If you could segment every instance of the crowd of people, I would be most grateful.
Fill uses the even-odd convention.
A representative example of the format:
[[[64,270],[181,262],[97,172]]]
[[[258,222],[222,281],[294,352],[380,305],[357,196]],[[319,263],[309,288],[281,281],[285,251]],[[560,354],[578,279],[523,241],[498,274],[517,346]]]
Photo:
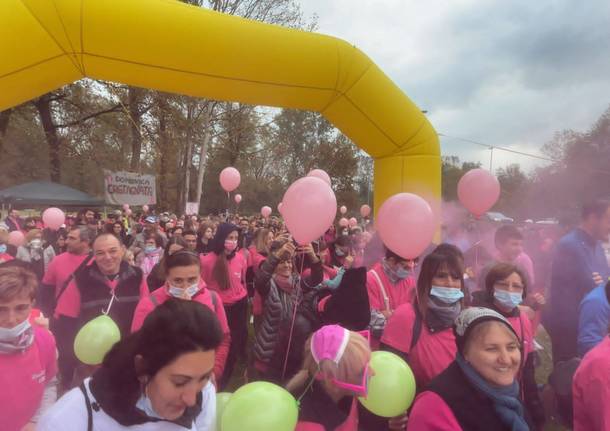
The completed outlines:
[[[464,220],[444,226],[442,244],[433,244],[417,258],[407,260],[385,247],[367,218],[352,226],[332,226],[321,238],[309,244],[296,244],[280,217],[221,215],[203,217],[117,211],[103,216],[90,209],[82,210],[57,231],[49,230],[35,217],[22,218],[14,208],[0,225],[0,411],[0,429],[10,431],[43,430],[216,430],[215,394],[252,381],[267,381],[286,388],[299,402],[299,431],[450,430],[541,430],[551,418],[579,431],[610,431],[610,268],[602,245],[610,233],[610,204],[602,200],[583,204],[580,224],[572,227],[499,225]],[[389,351],[404,359],[414,374],[418,394],[410,409],[391,419],[374,415],[359,403],[376,371],[369,366],[373,351]],[[121,338],[97,365],[83,364],[74,353],[75,336],[86,323],[105,313],[119,327]],[[551,339],[553,367],[548,383],[535,381],[542,347],[535,339],[546,331]],[[9,232],[22,231],[26,240],[19,247],[9,243]]]

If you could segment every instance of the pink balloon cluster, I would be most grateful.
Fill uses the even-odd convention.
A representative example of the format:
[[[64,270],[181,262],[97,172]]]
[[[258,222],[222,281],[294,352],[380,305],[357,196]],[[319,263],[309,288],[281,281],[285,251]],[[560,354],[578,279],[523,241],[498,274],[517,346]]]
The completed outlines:
[[[65,222],[65,215],[63,211],[58,208],[52,207],[47,209],[42,213],[42,218],[44,225],[52,230],[58,230]]]
[[[390,197],[381,206],[377,215],[376,227],[382,241],[387,248],[406,259],[412,259],[418,257],[432,241],[437,225],[436,219],[429,204],[422,198],[414,194],[406,193],[400,193]]]
[[[458,183],[458,197],[460,201],[474,216],[478,218],[492,208],[499,198],[500,194],[500,185],[498,179],[488,171],[483,169],[473,169],[464,174]]]
[[[336,197],[330,185],[320,178],[312,176],[307,176],[297,180],[288,188],[283,197],[281,211],[288,229],[298,243],[304,245],[322,236],[333,223],[336,215],[337,207]]]
[[[239,172],[236,168],[232,167],[225,167],[221,172],[219,178],[220,183],[222,188],[227,192],[231,192],[236,189],[240,185],[241,177]]]

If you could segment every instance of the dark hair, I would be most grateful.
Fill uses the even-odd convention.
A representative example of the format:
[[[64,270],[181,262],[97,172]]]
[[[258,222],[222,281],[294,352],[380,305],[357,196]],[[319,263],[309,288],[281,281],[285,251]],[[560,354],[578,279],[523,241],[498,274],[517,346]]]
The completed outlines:
[[[461,285],[461,289],[464,293],[464,286],[463,273],[464,271],[462,262],[454,255],[438,253],[433,252],[425,257],[422,263],[420,273],[417,282],[417,306],[423,318],[425,319],[428,305],[427,304],[432,284],[432,280],[435,276],[445,265],[453,277],[460,280]]]
[[[150,233],[145,236],[145,241],[152,239],[155,241],[156,247],[159,247],[163,245],[163,238],[160,234],[156,233]]]
[[[523,290],[523,298],[525,299],[527,295],[528,281],[526,276],[522,269],[515,265],[507,263],[498,263],[490,269],[485,279],[485,289],[490,299],[493,299],[494,291],[494,285],[499,281],[505,279],[515,272],[520,276],[524,289]]]
[[[385,247],[385,258],[387,259],[392,258],[397,262],[406,261],[408,260],[395,253],[389,249]]]
[[[516,240],[523,240],[523,236],[520,230],[516,227],[512,225],[503,225],[498,228],[495,233],[494,239],[496,247],[498,247],[504,244],[511,239]]]
[[[196,265],[196,266],[200,267],[201,263],[197,254],[187,250],[181,250],[165,257],[163,264],[163,268],[165,275],[171,269],[175,267],[180,267]]]
[[[173,245],[178,245],[184,248],[188,248],[186,242],[182,236],[175,236],[171,238],[169,238],[164,250],[164,254],[163,256],[165,257],[170,255],[170,247]]]
[[[227,256],[224,251],[224,243],[227,237],[233,232],[239,232],[239,228],[233,224],[227,223],[222,223],[218,226],[216,234],[213,240],[213,252],[218,256],[212,270],[212,277],[218,284],[221,290],[225,290],[230,288],[230,277],[228,264],[228,260],[232,259],[235,255],[236,249],[231,255]]]
[[[599,199],[583,204],[581,214],[583,220],[587,219],[589,216],[594,215],[600,217],[604,215],[610,205],[609,201]]]
[[[197,234],[194,230],[190,229],[185,230],[183,229],[182,237],[183,235],[183,237],[187,235],[197,236]]]
[[[448,255],[452,255],[459,259],[463,262],[464,258],[462,251],[456,246],[452,244],[448,243],[440,243],[433,251],[433,253],[443,254]]]
[[[134,423],[132,417],[136,403],[142,393],[141,377],[152,378],[163,368],[184,354],[200,351],[208,351],[216,349],[220,344],[223,336],[220,324],[214,312],[206,306],[196,301],[188,301],[171,298],[155,308],[146,318],[141,329],[117,342],[106,355],[100,368],[93,376],[90,383],[90,388],[100,406],[109,415],[123,425]],[[135,359],[137,355],[142,357],[141,365],[136,370]]]

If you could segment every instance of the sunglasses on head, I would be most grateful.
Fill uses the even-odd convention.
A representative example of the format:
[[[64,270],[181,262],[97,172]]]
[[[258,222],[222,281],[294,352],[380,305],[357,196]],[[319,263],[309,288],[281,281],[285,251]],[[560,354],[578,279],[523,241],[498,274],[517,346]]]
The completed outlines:
[[[371,375],[370,374],[369,367],[370,359],[366,364],[363,371],[362,376],[360,380],[360,384],[355,384],[342,381],[336,378],[330,380],[333,385],[339,388],[347,390],[353,393],[357,396],[366,396],[368,392],[368,386]],[[370,331],[366,330],[357,332],[366,339],[370,346]],[[325,376],[320,370],[315,376],[316,380],[324,380]]]

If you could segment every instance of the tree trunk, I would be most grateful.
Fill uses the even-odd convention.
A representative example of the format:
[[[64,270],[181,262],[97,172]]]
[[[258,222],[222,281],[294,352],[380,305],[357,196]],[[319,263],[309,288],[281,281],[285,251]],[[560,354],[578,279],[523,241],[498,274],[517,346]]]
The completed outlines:
[[[194,103],[189,101],[187,109],[187,119],[186,142],[184,172],[183,203],[181,210],[184,211],[186,207],[186,203],[189,202],[190,186],[190,172],[192,163],[192,159],[193,141],[192,143],[193,117]]]
[[[200,147],[199,156],[199,161],[195,202],[201,203],[203,188],[203,183],[206,165],[205,161],[210,140],[211,140],[212,131],[211,122],[211,114],[214,105],[210,104],[205,113],[203,119],[203,125],[205,129],[204,137]]]
[[[141,128],[141,113],[139,105],[142,95],[142,90],[130,86],[128,90],[128,100],[129,114],[131,118],[129,122],[130,126],[132,142],[132,152],[130,166],[131,171],[137,172],[139,170],[142,144],[142,138],[140,130]]]
[[[51,181],[56,182],[60,182],[61,178],[60,141],[52,116],[51,102],[50,97],[53,93],[49,93],[37,99],[34,103],[38,111],[45,135],[49,152],[50,174]]]
[[[3,154],[4,141],[8,128],[9,121],[11,113],[12,113],[12,109],[6,109],[8,110],[0,111],[0,154]]]
[[[161,95],[158,99],[158,111],[159,131],[160,163],[158,180],[159,190],[159,200],[163,205],[167,205],[168,199],[167,189],[168,161],[169,149],[167,133],[167,125],[165,103]]]

